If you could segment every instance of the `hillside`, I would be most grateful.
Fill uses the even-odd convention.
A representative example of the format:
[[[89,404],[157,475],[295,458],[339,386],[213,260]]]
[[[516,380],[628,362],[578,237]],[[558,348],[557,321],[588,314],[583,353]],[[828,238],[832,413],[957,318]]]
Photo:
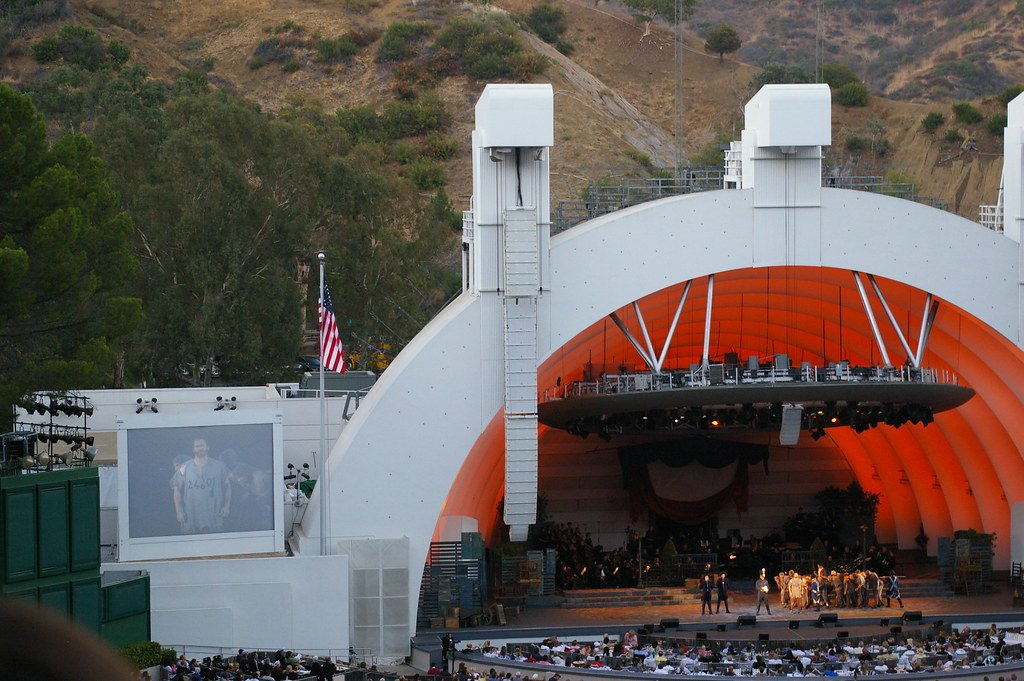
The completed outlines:
[[[424,22],[435,32],[456,16],[507,14],[519,18],[535,4],[526,0],[501,0],[493,5],[445,4],[383,0],[223,0],[199,3],[171,2],[128,3],[116,0],[73,0],[69,20],[92,27],[106,38],[124,42],[153,77],[170,80],[187,71],[204,72],[211,85],[253,100],[269,112],[302,102],[329,112],[361,103],[379,109],[395,97],[397,64],[376,62],[377,42],[360,49],[348,63],[318,63],[314,48],[316,39],[355,31],[373,38],[394,21]],[[1002,71],[1016,65],[1019,28],[1013,2],[973,2],[962,14],[971,30],[953,30],[949,14],[957,3],[948,0],[934,3],[823,2],[824,60],[849,59],[858,74],[885,91],[905,96],[917,82],[922,103],[874,97],[866,108],[834,108],[834,144],[827,154],[827,164],[847,174],[882,175],[894,167],[918,184],[918,193],[935,196],[966,217],[976,219],[978,203],[994,203],[1000,170],[1001,140],[982,128],[951,125],[950,96],[960,91],[955,78],[943,86],[935,80],[936,69],[949,61],[950,53],[975,55],[979,41],[1006,47],[986,54],[999,65],[970,62],[998,74],[991,86],[1011,81]],[[656,22],[646,30],[618,2],[559,0],[555,5],[564,10],[572,54],[567,58],[536,38],[523,34],[527,44],[551,60],[546,71],[532,79],[552,83],[556,93],[556,145],[552,155],[552,200],[577,198],[588,183],[624,175],[643,175],[673,159],[674,38],[668,26]],[[749,81],[760,69],[745,60],[763,62],[766,43],[779,58],[813,55],[815,3],[790,0],[763,2],[722,1],[700,4],[686,31],[684,119],[684,150],[690,157],[711,143],[739,135],[743,104],[753,92]],[[474,104],[484,83],[461,74],[442,78],[435,87],[453,119],[447,135],[458,142],[458,151],[444,164],[450,193],[462,209],[471,190],[468,145]],[[60,22],[32,25],[13,41],[3,65],[3,80],[24,86],[42,73],[27,48],[41,36],[52,34]],[[880,68],[881,38],[905,33],[907,26],[932,27],[943,41],[914,41],[913,64],[888,70]],[[745,39],[742,51],[723,60],[703,52],[702,30],[723,19],[736,25]],[[257,50],[269,37],[286,46],[290,58],[254,68]],[[931,110],[943,112],[948,123],[932,135],[922,132],[919,120]],[[851,136],[875,144],[885,139],[885,155],[855,149]],[[977,149],[961,152],[959,141],[942,141],[947,133],[975,139]],[[977,104],[989,116],[1001,107],[987,99]]]

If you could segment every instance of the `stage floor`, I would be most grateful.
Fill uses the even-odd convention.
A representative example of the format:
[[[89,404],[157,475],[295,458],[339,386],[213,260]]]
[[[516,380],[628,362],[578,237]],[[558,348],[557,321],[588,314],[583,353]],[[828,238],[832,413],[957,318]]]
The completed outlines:
[[[693,605],[568,608],[529,605],[515,617],[509,617],[506,627],[474,627],[449,630],[460,640],[504,639],[510,636],[543,638],[552,633],[562,635],[574,631],[594,633],[605,628],[612,634],[674,618],[679,620],[678,631],[665,632],[665,637],[692,639],[697,632],[706,632],[707,640],[757,640],[760,634],[769,633],[772,639],[817,640],[834,637],[838,631],[848,631],[851,638],[889,632],[889,626],[903,625],[905,632],[917,628],[917,624],[901,622],[904,611],[921,611],[926,626],[938,618],[957,625],[986,626],[991,623],[1003,626],[1024,622],[1024,608],[1013,605],[1012,593],[1003,585],[999,585],[991,593],[963,596],[904,598],[904,608],[831,608],[821,612],[838,614],[837,626],[815,627],[819,614],[815,609],[791,612],[778,604],[778,593],[772,595],[772,614],[756,614],[756,599],[752,593],[734,593],[730,601],[730,613],[701,615],[699,603]],[[756,615],[755,626],[736,626],[739,615]],[[418,637],[433,639],[446,630],[429,629],[418,631]],[[798,628],[790,629],[790,621],[800,620]],[[726,625],[726,632],[716,631],[719,624]],[[882,618],[890,619],[889,625],[881,625]]]

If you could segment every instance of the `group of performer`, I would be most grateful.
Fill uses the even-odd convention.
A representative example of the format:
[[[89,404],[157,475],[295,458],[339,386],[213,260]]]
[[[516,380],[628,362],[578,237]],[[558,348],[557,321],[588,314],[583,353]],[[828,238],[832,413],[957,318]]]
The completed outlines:
[[[894,571],[884,577],[871,570],[858,570],[848,573],[839,573],[835,570],[827,571],[820,564],[814,574],[802,575],[793,570],[779,573],[774,579],[780,595],[780,606],[793,611],[814,608],[818,610],[831,607],[874,608],[881,607],[884,598],[886,607],[891,607],[892,600],[896,600],[900,608],[904,608],[900,588],[899,578]],[[708,570],[702,578],[699,588],[701,599],[701,614],[718,614],[724,604],[726,613],[730,613],[728,598],[730,589],[729,581],[725,571],[716,576]],[[763,607],[771,615],[769,600],[770,584],[766,576],[766,571],[762,568],[758,579],[755,583],[755,591],[757,598],[757,615]],[[712,613],[712,599],[717,595],[716,609]]]

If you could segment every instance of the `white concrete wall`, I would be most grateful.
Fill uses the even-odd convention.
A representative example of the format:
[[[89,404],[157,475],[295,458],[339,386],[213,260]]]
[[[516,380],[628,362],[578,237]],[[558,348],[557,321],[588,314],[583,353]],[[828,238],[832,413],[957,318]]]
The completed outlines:
[[[344,556],[293,557],[125,563],[103,564],[102,570],[140,569],[150,571],[151,581],[152,638],[166,646],[201,648],[289,649],[314,653],[347,655],[349,644],[349,594],[348,561]]]

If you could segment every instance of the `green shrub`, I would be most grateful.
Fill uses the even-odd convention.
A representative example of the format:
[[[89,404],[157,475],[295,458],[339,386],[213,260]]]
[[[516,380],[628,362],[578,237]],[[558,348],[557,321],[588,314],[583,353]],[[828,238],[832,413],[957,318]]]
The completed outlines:
[[[766,65],[762,70],[751,79],[751,86],[755,89],[759,89],[767,84],[811,83],[815,79],[799,66],[788,66],[775,63],[771,63]]]
[[[436,94],[428,93],[420,97],[415,101],[393,101],[386,104],[382,118],[383,129],[390,140],[424,133],[445,128],[450,122],[450,116],[445,109],[444,104]]]
[[[346,35],[359,47],[365,47],[371,44],[380,38],[383,32],[382,30],[376,27],[361,29],[352,29]]]
[[[323,39],[317,40],[315,47],[318,61],[322,63],[335,63],[343,61],[348,62],[358,51],[358,46],[355,40],[351,34],[332,39]]]
[[[419,43],[432,29],[427,23],[395,22],[387,27],[381,39],[376,58],[377,63],[406,60],[417,56]]]
[[[81,26],[68,24],[62,27],[59,33],[61,52],[65,61],[71,64],[80,66],[90,71],[95,71],[103,67],[107,59],[107,54],[101,38],[98,33],[91,29]]]
[[[887,156],[891,149],[891,145],[887,138],[882,138],[876,139],[871,142],[871,150],[878,156]]]
[[[1024,85],[1016,84],[1006,88],[999,96],[999,100],[1004,107],[1008,105],[1008,103],[1024,91]]]
[[[417,188],[422,190],[440,187],[445,184],[444,170],[441,164],[436,160],[425,158],[420,158],[408,167],[410,179],[413,181]]]
[[[956,129],[951,128],[946,131],[943,139],[946,143],[953,144],[958,144],[962,142],[964,138]]]
[[[548,43],[555,44],[567,28],[564,9],[556,7],[544,2],[533,7],[527,17],[527,25],[543,40]]]
[[[625,155],[642,167],[646,169],[653,169],[653,163],[649,155],[634,149],[626,149]]]
[[[48,36],[33,44],[31,48],[33,56],[37,62],[41,64],[50,63],[55,61],[61,56],[60,46],[56,38],[52,36]]]
[[[261,68],[267,64],[267,62],[264,58],[260,57],[252,57],[246,62],[246,66],[251,70],[257,70]]]
[[[382,130],[382,120],[371,106],[363,106],[344,107],[337,112],[336,117],[339,125],[348,132],[354,142],[377,139],[380,135]]]
[[[569,56],[574,52],[574,48],[573,44],[564,39],[558,39],[554,44],[555,48],[562,54]]]
[[[985,125],[986,128],[990,134],[997,137],[1001,137],[1007,124],[1007,116],[1003,113],[996,114],[989,118]]]
[[[831,63],[822,65],[822,80],[835,90],[853,82],[859,82],[857,75],[848,66],[838,63]]]
[[[299,61],[295,58],[291,58],[285,62],[282,66],[282,70],[287,73],[291,73],[296,71],[300,69],[301,65]]]
[[[161,663],[163,650],[159,643],[151,641],[144,641],[123,646],[120,651],[130,662],[135,669],[144,669],[155,666]]]
[[[423,151],[429,157],[440,160],[446,160],[455,156],[459,150],[459,145],[457,141],[452,138],[435,131],[428,134],[424,140]]]
[[[921,124],[922,128],[927,132],[931,133],[935,131],[944,124],[945,120],[944,116],[940,113],[935,111],[930,112],[922,119]]]
[[[852,153],[856,153],[862,151],[870,146],[870,141],[862,137],[856,135],[852,135],[847,137],[845,144],[845,148]]]
[[[204,45],[203,38],[195,37],[190,39],[186,42],[184,47],[188,51],[196,51],[201,49]]]
[[[961,122],[968,125],[979,123],[984,120],[983,114],[968,102],[958,102],[951,106],[955,117]]]
[[[487,27],[479,20],[456,17],[449,21],[445,27],[437,36],[434,42],[434,51],[446,50],[460,58],[465,51],[470,40],[475,37],[488,32]]]
[[[127,62],[131,55],[131,52],[127,45],[117,40],[111,40],[107,46],[107,52],[111,62],[118,68]]]
[[[868,105],[870,97],[869,92],[866,86],[859,82],[851,82],[839,88],[836,92],[836,100],[840,105],[848,107],[864,107]]]
[[[419,152],[416,146],[411,142],[404,140],[398,140],[392,144],[390,152],[391,158],[401,164],[406,165],[417,159]]]

